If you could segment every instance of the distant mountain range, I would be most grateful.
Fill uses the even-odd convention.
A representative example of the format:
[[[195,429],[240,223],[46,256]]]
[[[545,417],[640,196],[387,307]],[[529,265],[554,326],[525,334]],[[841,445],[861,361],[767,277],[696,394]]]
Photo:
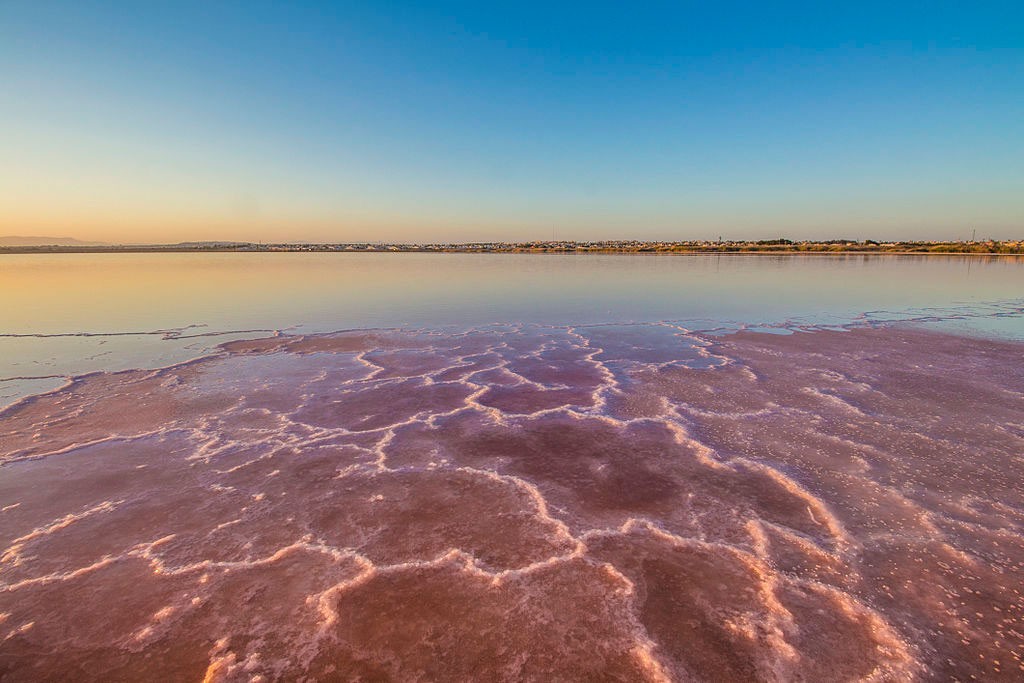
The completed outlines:
[[[56,245],[57,246],[100,246],[106,243],[100,242],[83,241],[67,237],[37,236],[0,236],[0,247],[44,246]]]

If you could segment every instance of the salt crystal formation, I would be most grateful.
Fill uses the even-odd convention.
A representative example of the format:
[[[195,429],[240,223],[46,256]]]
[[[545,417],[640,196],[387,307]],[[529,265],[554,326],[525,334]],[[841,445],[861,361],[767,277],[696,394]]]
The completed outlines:
[[[665,324],[574,328],[496,326],[460,332],[365,332],[231,342],[217,355],[167,369],[87,375],[54,392],[22,401],[0,414],[0,677],[4,681],[69,680],[812,680],[1003,679],[1024,678],[1024,371],[1020,345],[897,328],[773,335],[746,332],[710,339]]]

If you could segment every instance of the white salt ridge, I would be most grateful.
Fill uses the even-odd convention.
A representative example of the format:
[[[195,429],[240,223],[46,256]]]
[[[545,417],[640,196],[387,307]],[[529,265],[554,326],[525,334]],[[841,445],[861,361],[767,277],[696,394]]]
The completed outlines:
[[[648,326],[504,326],[458,332],[380,330],[231,342],[214,355],[160,370],[91,375],[2,411],[4,476],[0,478],[0,670],[18,678],[205,678],[209,680],[480,677],[507,679],[603,676],[623,680],[850,678],[885,680],[931,677],[1013,679],[1021,673],[1024,503],[1006,473],[1020,470],[1024,425],[1024,380],[1014,345],[903,330],[858,329],[777,337],[744,332],[716,339],[674,323]],[[112,618],[105,609],[114,594],[121,606]]]

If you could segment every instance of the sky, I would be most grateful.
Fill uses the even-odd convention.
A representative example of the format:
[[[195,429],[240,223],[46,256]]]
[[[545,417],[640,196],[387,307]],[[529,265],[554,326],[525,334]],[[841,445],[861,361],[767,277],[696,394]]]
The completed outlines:
[[[0,4],[0,235],[46,235],[124,243],[204,240],[425,242],[554,239],[938,239],[1024,239],[1024,2],[513,2],[123,2],[4,0]]]

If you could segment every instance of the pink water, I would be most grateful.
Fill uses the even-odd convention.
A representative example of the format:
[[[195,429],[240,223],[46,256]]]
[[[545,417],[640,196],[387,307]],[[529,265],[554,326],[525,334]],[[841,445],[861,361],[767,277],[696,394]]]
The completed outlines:
[[[21,401],[0,417],[0,679],[41,680],[915,680],[1020,680],[1024,675],[1024,367],[1019,343],[954,336],[910,327],[771,335],[748,332],[713,338],[658,324],[585,327],[487,326],[460,332],[363,332],[232,342],[211,357],[160,370],[87,375],[50,394]]]

